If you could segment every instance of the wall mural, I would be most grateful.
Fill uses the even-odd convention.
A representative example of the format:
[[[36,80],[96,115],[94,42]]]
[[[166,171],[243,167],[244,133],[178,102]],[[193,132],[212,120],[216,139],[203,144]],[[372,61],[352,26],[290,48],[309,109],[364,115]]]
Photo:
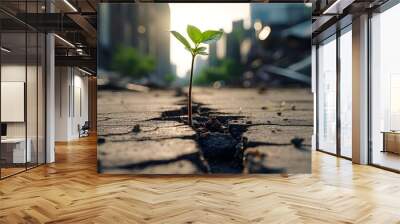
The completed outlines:
[[[311,138],[313,130],[313,96],[311,92],[311,5],[299,3],[156,3],[143,4],[122,3],[100,3],[99,7],[98,30],[98,113],[97,117],[98,143],[98,173],[123,174],[248,174],[259,173],[268,174],[311,173]]]

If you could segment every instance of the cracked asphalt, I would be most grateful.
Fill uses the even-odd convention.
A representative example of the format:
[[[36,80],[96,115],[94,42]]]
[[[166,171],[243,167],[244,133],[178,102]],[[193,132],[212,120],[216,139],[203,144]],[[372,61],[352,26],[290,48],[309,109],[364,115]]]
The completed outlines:
[[[182,101],[186,100],[186,96],[176,96],[175,90],[153,90],[146,93],[142,92],[99,90],[98,95],[98,136],[99,140],[98,149],[99,171],[103,173],[136,174],[196,174],[211,173],[208,165],[202,156],[201,148],[196,140],[196,133],[192,128],[177,120],[165,119],[160,115],[166,111],[179,110],[182,106]],[[226,88],[219,89],[195,87],[193,93],[194,101],[198,102],[218,113],[240,117],[238,121],[246,125],[247,129],[243,136],[247,138],[249,142],[244,152],[245,167],[240,173],[311,173],[311,138],[313,127],[313,98],[309,88],[276,88],[259,91],[255,89],[248,89]],[[232,173],[228,170],[222,169],[214,173]],[[293,139],[302,140],[300,146],[293,143]]]

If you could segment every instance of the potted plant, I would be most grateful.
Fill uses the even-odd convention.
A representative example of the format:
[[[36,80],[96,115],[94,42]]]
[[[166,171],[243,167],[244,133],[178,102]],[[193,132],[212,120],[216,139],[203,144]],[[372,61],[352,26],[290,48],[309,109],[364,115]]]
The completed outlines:
[[[188,102],[187,106],[188,110],[188,124],[192,127],[192,87],[193,73],[195,57],[198,55],[209,55],[206,51],[206,47],[202,46],[202,44],[208,44],[215,41],[219,40],[223,34],[223,30],[207,30],[202,32],[196,27],[192,25],[187,25],[187,33],[193,43],[193,47],[189,42],[183,35],[176,31],[171,31],[175,38],[179,40],[184,46],[186,50],[190,52],[192,57],[191,64],[190,78],[188,96]]]

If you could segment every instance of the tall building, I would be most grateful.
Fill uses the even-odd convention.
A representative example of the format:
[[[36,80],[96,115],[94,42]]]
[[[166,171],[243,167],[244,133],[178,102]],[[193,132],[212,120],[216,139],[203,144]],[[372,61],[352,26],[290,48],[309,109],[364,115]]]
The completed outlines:
[[[252,29],[245,29],[244,26],[244,21],[242,20],[232,21],[232,32],[227,34],[226,35],[226,58],[232,59],[236,62],[239,63],[246,62],[245,58],[246,58],[248,51],[249,50],[243,51],[242,48],[243,50],[243,45],[249,45],[251,41],[254,37],[254,30]]]
[[[156,64],[156,69],[154,73],[156,79],[163,79],[163,76],[170,73],[170,37],[169,33],[170,27],[170,12],[168,4],[158,4],[154,5],[142,4],[102,4],[100,7],[101,14],[110,18],[100,20],[99,29],[104,29],[110,32],[105,34],[101,33],[100,41],[106,41],[98,43],[103,47],[98,50],[100,54],[106,55],[99,64],[110,70],[110,63],[114,52],[120,45],[132,47],[138,49],[140,53],[154,57]]]
[[[208,60],[201,56],[197,56],[195,60],[194,72],[194,76],[195,75],[201,74],[200,73],[205,67],[207,67],[208,63]]]
[[[258,20],[265,24],[270,25],[277,25],[289,26],[305,20],[310,18],[311,9],[305,8],[303,3],[287,4],[261,4],[263,3],[257,4],[250,4],[251,22],[253,24]]]
[[[238,20],[240,21],[233,21],[232,26],[232,32],[226,34],[226,58],[232,59],[238,62],[240,62],[241,59],[240,48],[241,41],[244,36],[244,25],[243,20]]]
[[[217,51],[217,43],[215,42],[211,42],[213,43],[209,44],[209,51],[208,62],[209,66],[216,66],[218,64]]]

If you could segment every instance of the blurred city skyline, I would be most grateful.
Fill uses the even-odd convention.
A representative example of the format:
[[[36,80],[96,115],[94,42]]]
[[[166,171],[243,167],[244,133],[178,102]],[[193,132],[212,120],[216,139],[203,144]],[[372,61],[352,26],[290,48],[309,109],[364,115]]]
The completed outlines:
[[[208,85],[219,82],[225,85],[234,85],[246,87],[257,85],[311,84],[311,8],[309,4],[297,3],[174,3],[139,4],[124,3],[120,4],[104,3],[99,6],[99,60],[98,67],[100,80],[118,86],[131,82],[154,86],[185,85],[190,70],[191,56],[179,42],[171,35],[170,30],[176,30],[190,40],[186,31],[187,25],[195,25],[203,31],[210,29],[216,30],[223,29],[225,33],[220,40],[210,45],[206,45],[209,56],[196,56],[194,72],[194,85]]]
[[[212,29],[217,30],[222,29],[227,33],[232,32],[232,25],[233,21],[243,20],[245,28],[249,29],[251,27],[250,8],[250,3],[169,3],[170,13],[170,29],[177,31],[184,35],[189,40],[190,40],[186,32],[187,25],[193,25],[197,27],[202,31]],[[174,38],[170,39],[171,46],[170,55],[171,63],[176,65],[176,75],[182,78],[185,77],[190,68],[190,53],[183,48],[185,47]],[[205,60],[209,57],[207,56],[198,56]],[[217,49],[220,50],[224,50],[223,46]],[[220,56],[224,52],[218,52]],[[223,44],[223,42],[219,42],[218,44]]]

